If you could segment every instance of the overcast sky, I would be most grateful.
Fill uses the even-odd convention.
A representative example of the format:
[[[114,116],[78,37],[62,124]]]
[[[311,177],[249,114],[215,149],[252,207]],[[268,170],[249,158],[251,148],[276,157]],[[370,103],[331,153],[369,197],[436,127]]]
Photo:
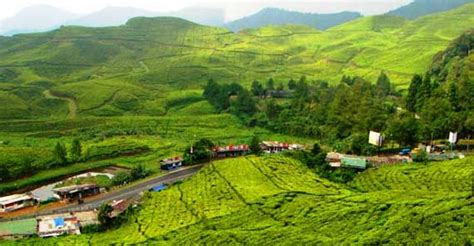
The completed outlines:
[[[221,8],[226,10],[226,19],[231,20],[239,18],[255,12],[264,7],[277,7],[306,12],[314,12],[323,13],[338,12],[347,10],[358,11],[365,15],[379,14],[410,2],[413,0],[305,0],[281,1],[259,0],[155,0],[2,0],[0,4],[0,20],[9,17],[13,16],[22,9],[33,5],[42,4],[50,5],[56,7],[78,14],[84,14],[99,10],[108,6],[112,6],[131,7],[147,9],[151,11],[167,12],[193,6],[212,7]]]

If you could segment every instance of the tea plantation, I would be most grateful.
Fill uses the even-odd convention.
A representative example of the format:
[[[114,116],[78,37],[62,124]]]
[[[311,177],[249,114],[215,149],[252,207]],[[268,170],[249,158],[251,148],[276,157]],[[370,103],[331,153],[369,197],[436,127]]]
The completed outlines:
[[[14,243],[33,245],[57,245],[149,244],[247,244],[258,245],[299,243],[304,244],[377,244],[381,243],[398,244],[472,244],[474,240],[472,229],[474,225],[474,204],[472,189],[472,157],[460,160],[422,164],[410,164],[380,168],[358,175],[353,183],[346,186],[332,183],[316,176],[302,164],[292,159],[277,156],[248,157],[218,161],[207,167],[189,180],[158,193],[148,194],[140,211],[130,217],[128,222],[117,229],[101,233],[52,239],[31,239]]]

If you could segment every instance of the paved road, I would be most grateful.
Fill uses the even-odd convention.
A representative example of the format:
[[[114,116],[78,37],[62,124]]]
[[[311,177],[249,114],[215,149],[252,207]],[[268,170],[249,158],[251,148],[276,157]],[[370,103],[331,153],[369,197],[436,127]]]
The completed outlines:
[[[176,181],[185,179],[197,173],[204,165],[195,166],[171,172],[163,176],[160,176],[143,182],[134,184],[130,186],[123,189],[111,191],[92,198],[87,200],[82,204],[72,204],[64,207],[46,210],[44,210],[35,214],[21,216],[21,218],[25,218],[34,217],[42,215],[61,213],[75,212],[91,210],[100,207],[102,203],[118,200],[132,198],[137,196],[140,192],[148,190],[153,187],[160,184],[165,183],[172,183]]]

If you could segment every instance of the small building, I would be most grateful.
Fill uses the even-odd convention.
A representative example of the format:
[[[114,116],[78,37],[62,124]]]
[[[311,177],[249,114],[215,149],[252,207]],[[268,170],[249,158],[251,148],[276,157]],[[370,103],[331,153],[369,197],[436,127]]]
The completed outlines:
[[[165,159],[164,159],[160,161],[161,169],[164,170],[172,170],[181,167],[183,163],[183,158],[179,156],[176,156],[176,157]]]
[[[300,150],[304,150],[304,146],[299,144],[290,144],[289,146],[289,150],[296,151]]]
[[[31,206],[36,206],[39,202],[37,199],[30,195],[24,194],[14,194],[16,195],[12,195],[0,198],[0,212],[7,212],[12,211]]]
[[[57,188],[53,189],[53,192],[60,197],[61,200],[68,201],[82,200],[84,197],[96,195],[100,193],[100,187],[94,184],[84,184],[82,185],[76,185],[64,187]]]
[[[285,150],[289,150],[290,148],[290,144],[286,143],[282,143],[274,141],[264,141],[261,143],[261,147],[264,152],[269,153],[277,153],[281,152]]]
[[[38,235],[43,238],[50,237],[54,237],[59,236],[65,234],[71,234],[80,235],[80,224],[78,219],[73,216],[68,217],[55,217],[57,218],[45,217],[38,220]]]
[[[366,159],[357,157],[343,157],[341,160],[341,167],[359,169],[366,169],[367,167],[368,162]]]
[[[129,204],[125,201],[127,200],[120,200],[116,201],[114,200],[110,205],[113,209],[112,214],[111,212],[111,217],[114,218],[118,216],[124,212],[125,212],[128,207]]]
[[[165,184],[162,184],[155,186],[150,189],[150,191],[155,192],[159,192],[164,190],[167,189],[167,185]]]
[[[37,233],[37,223],[36,219],[32,218],[28,219],[14,220],[10,221],[0,222],[0,242],[4,239],[12,240],[13,239],[17,239],[34,235]]]
[[[234,157],[241,156],[249,153],[250,149],[248,145],[244,144],[245,145],[237,145],[219,146],[215,147],[212,149],[213,155],[215,158],[219,158]]]

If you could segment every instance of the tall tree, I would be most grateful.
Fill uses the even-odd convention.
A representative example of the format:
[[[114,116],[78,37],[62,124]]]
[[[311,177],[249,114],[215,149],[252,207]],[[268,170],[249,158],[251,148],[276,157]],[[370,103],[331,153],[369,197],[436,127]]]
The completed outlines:
[[[111,215],[113,211],[113,207],[106,203],[105,203],[100,206],[97,218],[100,224],[103,228],[109,228],[112,224],[113,219],[112,221]]]
[[[267,81],[267,85],[266,89],[269,91],[271,91],[275,89],[274,82],[273,78],[271,78]]]
[[[292,79],[291,78],[288,82],[288,89],[290,90],[294,90],[296,87],[296,82]]]
[[[252,153],[256,155],[260,155],[262,152],[262,150],[260,144],[260,140],[258,136],[256,135],[254,135],[251,140],[249,147]]]
[[[411,81],[409,88],[406,105],[408,111],[412,112],[416,112],[416,107],[418,95],[420,92],[420,87],[422,83],[422,77],[419,75],[414,75]]]
[[[65,146],[64,145],[64,144],[58,142],[55,147],[53,152],[54,158],[55,163],[60,165],[63,164],[67,163],[67,151]]]
[[[72,161],[76,162],[80,160],[82,155],[82,147],[80,141],[78,139],[74,139],[72,142],[71,147],[71,155]]]
[[[262,85],[259,81],[255,80],[252,83],[252,94],[255,96],[259,97],[263,96],[264,92],[264,89]]]
[[[428,101],[431,96],[432,88],[431,79],[431,75],[428,73],[426,73],[421,85],[417,94],[417,99],[416,106],[417,110],[421,110],[421,109],[427,100]]]
[[[382,71],[379,76],[376,83],[376,91],[379,96],[385,97],[389,95],[390,93],[391,88],[391,84],[390,80],[386,74]]]
[[[458,111],[459,109],[459,101],[456,84],[453,82],[451,82],[449,86],[449,100],[451,104],[451,105],[455,111]]]
[[[247,90],[242,90],[238,95],[236,100],[235,103],[235,109],[237,114],[242,116],[247,115],[249,116],[254,114],[257,110],[255,101]]]

